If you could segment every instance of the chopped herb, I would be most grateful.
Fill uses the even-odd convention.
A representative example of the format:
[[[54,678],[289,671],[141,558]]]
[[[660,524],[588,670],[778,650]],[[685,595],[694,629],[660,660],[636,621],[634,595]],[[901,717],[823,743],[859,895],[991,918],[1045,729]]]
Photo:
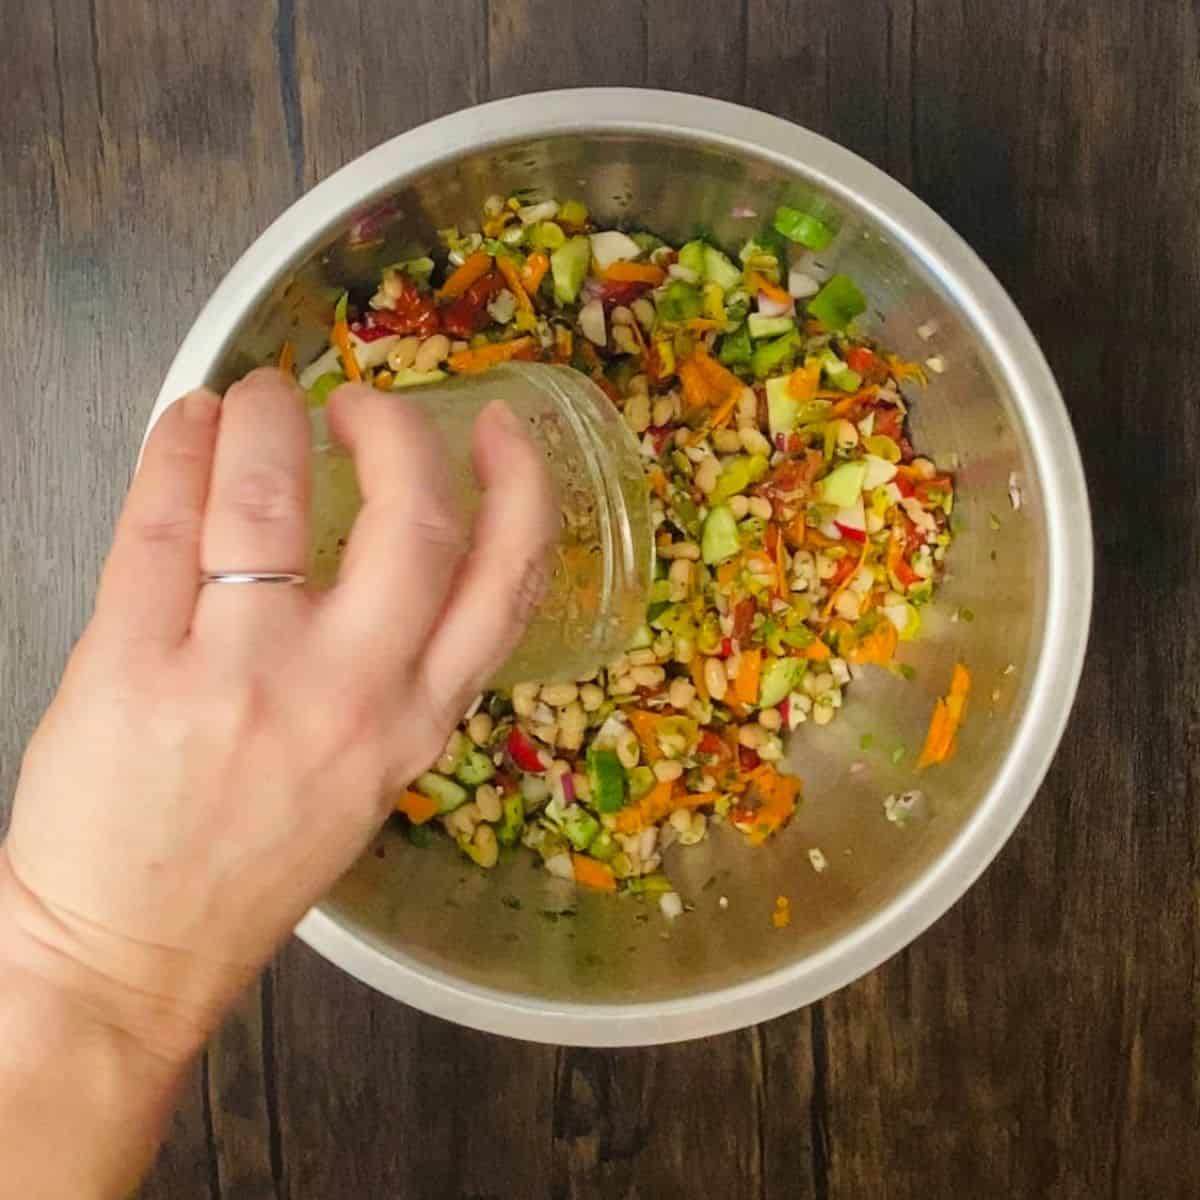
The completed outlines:
[[[899,764],[903,759],[907,752],[905,745],[901,743],[894,748],[890,756],[890,760],[893,765]]]
[[[992,531],[998,531],[1002,528],[1000,520],[994,512],[990,513],[988,518],[989,526]]]
[[[864,751],[871,749],[874,741],[873,734],[867,733],[861,736],[859,743],[860,749]]]
[[[520,911],[523,907],[520,899],[514,895],[506,894],[501,899],[502,904],[515,911]]]

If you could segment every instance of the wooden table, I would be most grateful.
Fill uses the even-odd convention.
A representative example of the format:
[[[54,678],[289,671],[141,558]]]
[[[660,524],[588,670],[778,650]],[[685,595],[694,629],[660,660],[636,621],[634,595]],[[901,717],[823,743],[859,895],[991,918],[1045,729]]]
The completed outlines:
[[[6,7],[0,133],[0,325],[7,362],[0,410],[2,795],[12,793],[21,746],[49,697],[86,610],[136,446],[165,365],[208,293],[252,237],[301,191],[356,154],[409,125],[487,98],[569,84],[644,84],[712,94],[766,108],[835,138],[892,173],[944,215],[981,253],[1024,310],[1058,374],[1081,441],[1095,505],[1099,586],[1091,652],[1072,726],[1032,812],[980,884],[908,952],[819,1005],[754,1029],[688,1045],[616,1053],[529,1046],[463,1031],[371,993],[293,942],[224,1028],[184,1088],[149,1198],[631,1198],[1180,1197],[1200,1188],[1200,609],[1200,398],[1200,28],[1189,0],[991,3],[980,0],[608,0],[602,5],[552,0],[279,0],[276,5],[47,0]]]

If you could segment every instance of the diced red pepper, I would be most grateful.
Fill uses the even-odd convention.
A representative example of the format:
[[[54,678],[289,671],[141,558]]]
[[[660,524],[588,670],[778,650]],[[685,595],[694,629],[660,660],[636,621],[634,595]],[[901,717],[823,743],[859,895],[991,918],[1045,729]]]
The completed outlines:
[[[761,761],[758,753],[754,750],[744,746],[739,745],[738,750],[739,765],[743,771],[751,771],[755,769],[759,766]]]
[[[903,417],[897,408],[889,406],[882,406],[875,409],[875,418],[873,426],[873,434],[879,436],[885,436],[899,444],[903,430]]]
[[[543,773],[546,769],[541,760],[538,745],[535,741],[515,726],[509,733],[506,743],[507,752],[516,766],[526,773]]]
[[[648,289],[650,285],[646,283],[636,282],[606,282],[599,285],[599,297],[607,309],[621,305],[628,306]]]
[[[945,496],[952,493],[954,483],[949,475],[939,475],[929,479],[920,481],[915,486],[913,490],[918,501],[924,506],[928,507],[931,503],[931,493],[936,493],[940,496]]]
[[[726,659],[730,657],[733,651],[732,639],[727,636],[722,638],[719,651],[719,657]]]
[[[904,556],[911,555],[916,549],[925,544],[926,536],[906,515],[902,517],[905,533]]]
[[[844,353],[844,360],[850,369],[864,376],[871,370],[876,361],[876,355],[868,349],[861,347],[852,347]]]
[[[451,302],[441,310],[444,329],[448,334],[462,338],[468,338],[485,326],[490,318],[486,310],[487,304],[504,286],[503,276],[493,270],[472,283],[461,296]]]
[[[731,757],[731,752],[727,743],[715,733],[710,730],[705,730],[701,735],[698,744],[698,752],[711,757],[719,763],[727,760]]]
[[[835,525],[845,539],[862,544],[866,539],[866,533],[865,529],[854,527],[835,521]]]
[[[893,480],[902,497],[908,498],[914,495],[915,489],[908,479],[901,475],[896,475]]]
[[[859,561],[850,555],[846,556],[839,560],[834,574],[828,583],[831,592],[836,590],[857,568]]]
[[[660,456],[664,449],[673,432],[673,428],[663,426],[661,427],[652,427],[647,431],[651,438],[656,456]]]

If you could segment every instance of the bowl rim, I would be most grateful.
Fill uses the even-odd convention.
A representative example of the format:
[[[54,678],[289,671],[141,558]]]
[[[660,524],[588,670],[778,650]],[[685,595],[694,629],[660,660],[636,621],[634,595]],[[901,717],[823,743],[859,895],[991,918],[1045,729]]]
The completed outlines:
[[[760,158],[809,176],[859,209],[932,273],[983,342],[1012,389],[1013,404],[1022,417],[1044,504],[1047,580],[1044,617],[1027,703],[1001,767],[978,806],[937,860],[872,916],[813,955],[727,988],[641,1004],[596,1004],[543,1000],[467,982],[417,959],[384,952],[348,931],[319,905],[305,916],[295,931],[309,946],[360,981],[424,1011],[483,1031],[539,1042],[595,1046],[625,1046],[672,1042],[732,1031],[808,1005],[869,972],[910,943],[962,896],[1004,845],[1039,789],[1065,728],[1083,667],[1092,604],[1093,550],[1086,483],[1073,430],[1050,368],[1022,316],[991,272],[953,229],[900,183],[848,150],[796,124],[743,106],[699,96],[640,88],[582,88],[529,93],[457,111],[389,139],[342,167],[292,204],[241,256],[196,318],[164,378],[146,433],[173,399],[203,383],[240,326],[300,249],[366,202],[437,164],[471,152],[544,136],[587,133],[646,134],[682,139]]]

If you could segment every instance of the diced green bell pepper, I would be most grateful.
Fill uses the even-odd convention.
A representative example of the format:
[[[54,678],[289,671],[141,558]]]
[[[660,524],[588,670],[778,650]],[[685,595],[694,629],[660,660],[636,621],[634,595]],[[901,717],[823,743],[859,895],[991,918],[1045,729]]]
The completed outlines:
[[[704,278],[705,255],[705,245],[703,241],[694,240],[681,247],[678,254],[678,262],[681,267],[692,272],[700,279]]]
[[[751,361],[751,357],[754,349],[748,328],[744,323],[733,332],[725,336],[721,340],[718,351],[718,358],[721,363],[728,366],[748,365]]]
[[[502,816],[496,832],[498,840],[502,846],[514,846],[519,841],[525,822],[525,814],[523,798],[519,790],[513,789],[502,796]]]
[[[410,368],[403,368],[394,373],[391,390],[400,390],[407,387],[420,386],[437,382],[446,378],[446,372],[440,369],[433,369],[426,371],[420,371]]]
[[[829,328],[835,330],[844,330],[852,320],[866,310],[867,305],[864,295],[849,277],[843,274],[834,274],[808,303],[808,312],[821,321]]]
[[[790,240],[812,250],[819,251],[825,248],[833,238],[834,232],[828,225],[807,213],[789,206],[780,206],[776,212],[773,223],[774,230]]]
[[[624,806],[626,791],[626,779],[625,770],[615,752],[609,749],[599,748],[593,745],[588,750],[586,758],[586,768],[591,791],[591,803],[600,813],[611,813],[619,811]]]
[[[761,341],[752,350],[751,365],[754,375],[761,379],[776,373],[794,356],[801,343],[799,336],[793,331],[781,337],[767,341]]]
[[[651,768],[642,764],[628,771],[628,792],[630,801],[638,801],[652,790],[656,784],[657,780]]]
[[[565,244],[566,236],[560,225],[553,221],[544,221],[534,224],[527,232],[527,236],[530,246],[536,249],[553,252]]]

